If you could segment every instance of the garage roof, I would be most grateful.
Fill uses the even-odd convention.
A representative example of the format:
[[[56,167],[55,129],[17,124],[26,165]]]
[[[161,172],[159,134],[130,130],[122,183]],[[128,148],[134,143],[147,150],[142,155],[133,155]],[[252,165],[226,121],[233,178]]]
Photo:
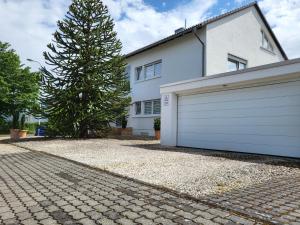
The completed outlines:
[[[280,51],[285,60],[289,59],[288,58],[282,47],[276,37],[267,21],[259,7],[256,1],[228,12],[215,17],[211,18],[193,26],[186,29],[181,32],[172,35],[158,41],[129,53],[124,56],[128,58],[158,46],[170,41],[181,37],[192,32],[194,28],[195,29],[200,29],[207,25],[211,23],[219,20],[248,8],[253,7],[251,6],[255,7],[262,19],[262,20],[267,28],[273,39],[276,45]]]

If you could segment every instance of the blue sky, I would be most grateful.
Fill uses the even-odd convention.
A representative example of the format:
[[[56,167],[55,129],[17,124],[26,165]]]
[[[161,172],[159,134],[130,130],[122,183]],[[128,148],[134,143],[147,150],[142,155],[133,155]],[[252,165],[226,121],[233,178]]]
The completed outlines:
[[[190,0],[145,0],[144,2],[147,4],[152,5],[156,9],[159,11],[166,11],[171,10],[181,5],[185,5],[192,1]],[[238,6],[252,2],[251,0],[242,0],[238,1],[232,0],[219,0],[210,10],[210,11],[212,15],[216,15],[222,12],[223,9],[229,10]]]
[[[123,52],[127,53],[136,49],[165,37],[173,33],[175,29],[183,26],[186,18],[188,27],[196,24],[210,17],[215,16],[246,4],[253,2],[248,0],[102,0],[108,7],[109,11],[115,22],[115,29],[123,44]],[[0,0],[0,40],[11,43],[12,47],[19,53],[23,62],[27,64],[26,58],[31,58],[39,61],[43,64],[43,51],[47,50],[46,45],[52,40],[52,35],[56,28],[56,21],[64,18],[71,0]],[[259,5],[264,13],[273,30],[290,58],[300,57],[300,0],[259,0]],[[30,64],[32,67],[36,68],[39,66]]]

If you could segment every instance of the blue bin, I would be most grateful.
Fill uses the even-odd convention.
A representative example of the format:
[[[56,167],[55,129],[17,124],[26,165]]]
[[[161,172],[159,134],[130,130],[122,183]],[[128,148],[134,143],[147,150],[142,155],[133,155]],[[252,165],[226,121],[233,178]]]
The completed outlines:
[[[45,136],[45,127],[37,127],[35,132],[35,136]]]

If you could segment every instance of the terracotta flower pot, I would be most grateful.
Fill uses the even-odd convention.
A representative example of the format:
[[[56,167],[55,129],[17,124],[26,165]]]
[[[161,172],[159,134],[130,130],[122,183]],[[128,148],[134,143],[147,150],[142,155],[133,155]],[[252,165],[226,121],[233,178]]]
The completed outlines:
[[[156,140],[160,140],[160,130],[155,130],[155,138]]]
[[[22,138],[26,138],[28,131],[29,130],[20,130],[19,133],[19,137]]]
[[[132,128],[130,127],[126,127],[128,128],[121,128],[121,136],[132,136]]]
[[[14,140],[20,139],[19,138],[19,131],[21,130],[17,129],[10,129],[10,138]]]

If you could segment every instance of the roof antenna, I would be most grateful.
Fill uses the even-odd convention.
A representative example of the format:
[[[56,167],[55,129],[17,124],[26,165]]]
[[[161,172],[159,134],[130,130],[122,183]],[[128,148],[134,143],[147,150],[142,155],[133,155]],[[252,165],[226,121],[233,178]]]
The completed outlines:
[[[185,30],[187,26],[187,19],[185,17]]]

